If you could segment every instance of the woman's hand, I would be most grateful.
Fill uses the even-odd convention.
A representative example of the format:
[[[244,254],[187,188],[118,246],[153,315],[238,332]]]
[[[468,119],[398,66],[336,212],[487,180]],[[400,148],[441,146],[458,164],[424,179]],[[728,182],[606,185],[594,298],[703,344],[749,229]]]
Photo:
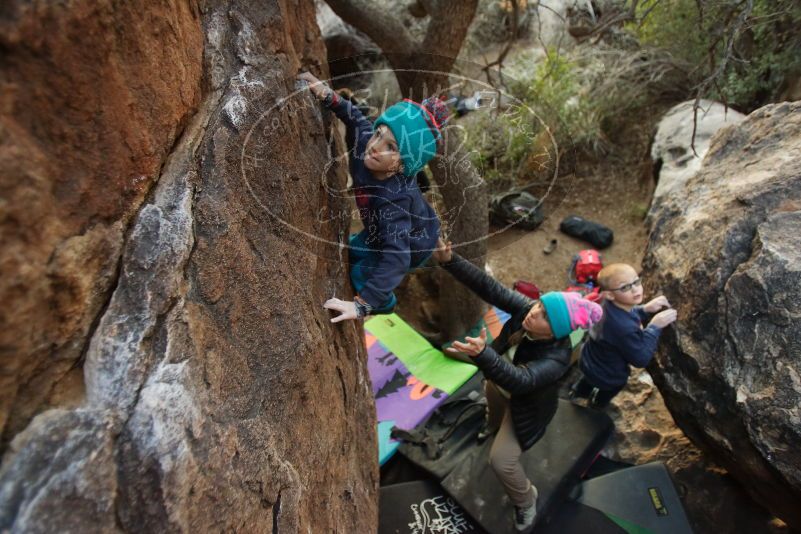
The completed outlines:
[[[335,298],[331,298],[324,303],[323,308],[336,311],[341,314],[331,319],[331,323],[335,323],[346,320],[351,320],[359,318],[359,314],[357,310],[355,302],[349,301],[345,301]]]
[[[645,312],[653,314],[658,312],[664,308],[670,308],[670,304],[665,296],[659,296],[645,304],[642,308]]]
[[[464,353],[473,358],[477,357],[485,349],[487,336],[486,329],[483,327],[478,338],[465,337],[466,344],[458,341],[454,341],[451,347],[447,348],[446,352],[454,354]]]
[[[302,72],[297,77],[298,79],[306,81],[309,85],[309,89],[318,100],[323,100],[331,90],[324,82],[322,82],[309,72]]]
[[[437,247],[432,253],[433,257],[440,263],[446,263],[452,260],[452,241],[445,243],[442,238],[438,238]]]

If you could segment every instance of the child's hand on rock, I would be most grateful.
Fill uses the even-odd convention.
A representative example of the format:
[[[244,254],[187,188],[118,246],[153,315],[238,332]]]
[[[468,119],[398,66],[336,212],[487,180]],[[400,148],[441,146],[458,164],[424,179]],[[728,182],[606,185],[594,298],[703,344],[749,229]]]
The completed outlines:
[[[676,321],[677,317],[677,311],[674,309],[668,309],[660,312],[655,315],[650,322],[649,325],[653,325],[658,327],[663,328]]]
[[[659,312],[662,308],[670,308],[670,304],[665,296],[659,296],[650,301],[643,306],[643,310],[648,313],[655,313]]]
[[[452,260],[452,244],[449,240],[446,244],[442,238],[438,238],[437,247],[432,254],[436,261],[440,263],[446,263]]]
[[[309,85],[309,89],[318,100],[323,100],[331,89],[326,84],[322,82],[309,72],[302,72],[297,77],[298,79],[306,81]]]
[[[359,316],[355,302],[349,301],[345,301],[335,298],[331,298],[324,303],[323,308],[336,311],[341,314],[331,319],[331,323],[336,323],[341,321],[357,319]]]
[[[451,346],[445,350],[453,354],[463,353],[474,358],[482,352],[486,346],[486,341],[487,337],[486,328],[481,329],[480,336],[476,338],[470,337],[465,338],[466,344],[455,340]]]

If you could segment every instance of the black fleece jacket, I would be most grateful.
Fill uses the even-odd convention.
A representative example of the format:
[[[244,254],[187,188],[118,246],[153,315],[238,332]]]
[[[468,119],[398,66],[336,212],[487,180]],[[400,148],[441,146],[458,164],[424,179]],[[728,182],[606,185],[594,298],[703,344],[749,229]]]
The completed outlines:
[[[522,449],[526,450],[542,437],[558,406],[558,389],[557,380],[563,376],[569,367],[571,348],[569,337],[555,340],[531,340],[524,337],[517,348],[512,364],[500,356],[509,348],[508,338],[522,327],[523,320],[535,302],[522,294],[507,288],[486,273],[458,255],[454,253],[452,260],[441,266],[485,301],[509,313],[511,317],[504,325],[498,337],[473,360],[487,378],[510,393],[510,408],[516,435]]]

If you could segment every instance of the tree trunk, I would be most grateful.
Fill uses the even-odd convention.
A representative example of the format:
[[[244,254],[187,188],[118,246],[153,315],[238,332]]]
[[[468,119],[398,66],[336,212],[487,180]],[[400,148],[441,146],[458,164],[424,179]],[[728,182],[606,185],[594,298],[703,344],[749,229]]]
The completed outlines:
[[[486,183],[470,163],[466,152],[461,146],[459,130],[453,129],[446,132],[445,152],[430,165],[447,209],[442,221],[448,230],[448,239],[453,242],[455,251],[482,269],[485,263],[488,228],[487,195]],[[440,330],[445,339],[453,339],[462,334],[477,322],[484,312],[486,305],[483,301],[444,271],[439,271],[440,289]]]

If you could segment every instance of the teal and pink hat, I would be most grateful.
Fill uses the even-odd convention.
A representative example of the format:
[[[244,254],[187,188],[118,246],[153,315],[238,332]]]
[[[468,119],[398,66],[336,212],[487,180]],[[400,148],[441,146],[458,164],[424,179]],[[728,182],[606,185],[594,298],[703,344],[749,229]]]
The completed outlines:
[[[601,320],[603,313],[602,306],[583,298],[580,294],[573,292],[550,292],[542,295],[540,299],[545,310],[555,338],[559,339],[565,337],[578,328],[587,329]]]
[[[447,108],[444,102],[436,98],[428,98],[419,103],[406,99],[386,109],[374,123],[376,127],[384,123],[392,132],[397,141],[405,176],[415,176],[436,154],[438,144],[442,139],[441,130],[448,118]]]

